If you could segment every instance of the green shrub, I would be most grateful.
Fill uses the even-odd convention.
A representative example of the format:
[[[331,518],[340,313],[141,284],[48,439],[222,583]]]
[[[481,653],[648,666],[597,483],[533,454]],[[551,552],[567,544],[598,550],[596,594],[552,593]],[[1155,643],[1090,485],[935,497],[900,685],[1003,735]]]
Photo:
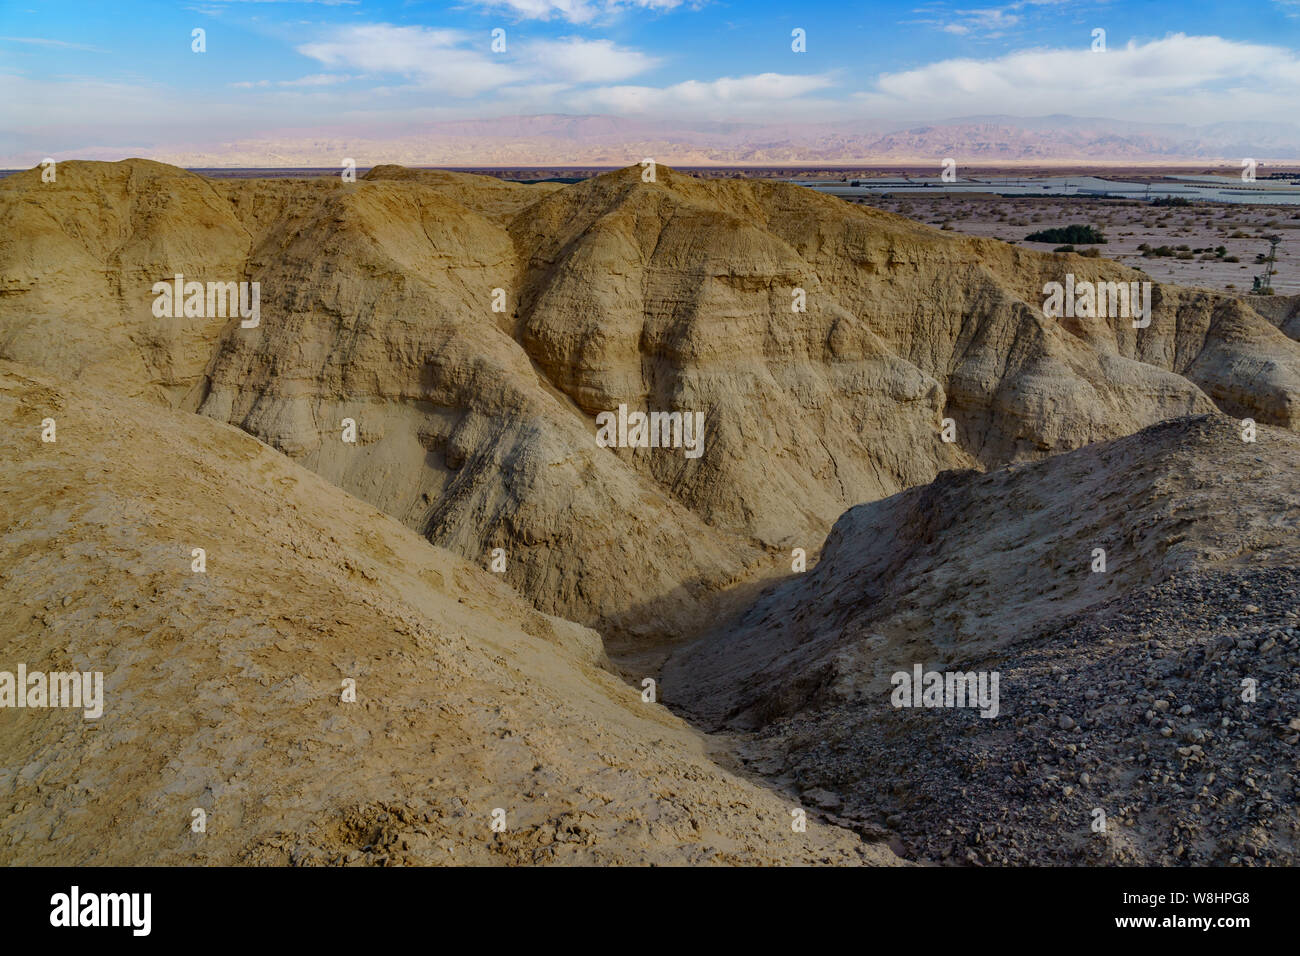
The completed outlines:
[[[1100,231],[1089,225],[1072,225],[1065,227],[1052,228],[1033,233],[1025,237],[1027,241],[1045,242],[1076,245],[1085,245],[1106,243],[1107,239]]]

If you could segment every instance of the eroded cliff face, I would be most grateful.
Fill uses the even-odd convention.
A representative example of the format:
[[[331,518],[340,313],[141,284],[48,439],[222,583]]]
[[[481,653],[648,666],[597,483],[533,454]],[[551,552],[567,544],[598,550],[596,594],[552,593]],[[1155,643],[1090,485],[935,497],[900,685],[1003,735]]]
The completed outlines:
[[[232,280],[245,277],[252,239],[216,185],[199,176],[151,161],[134,160],[121,163],[70,163],[55,183],[42,183],[39,169],[16,174],[0,185],[0,312],[0,352],[5,358],[50,371],[70,381],[84,381],[163,404],[195,407],[199,387],[227,321],[216,317],[158,318],[153,314],[153,284],[181,273],[197,278]]]
[[[665,671],[665,694],[711,726],[726,723],[749,727],[825,705],[879,704],[887,713],[891,675],[919,663],[938,670],[1005,658],[1018,643],[1042,634],[1046,626],[1185,573],[1208,569],[1293,566],[1299,557],[1300,435],[1261,425],[1253,442],[1242,441],[1240,423],[1217,413],[1158,424],[1135,434],[1029,464],[986,472],[950,472],[924,487],[850,509],[835,523],[816,567],[770,588],[751,606],[702,641],[676,652]]]
[[[909,857],[968,864],[1179,865],[1291,865],[1299,835],[1294,799],[1293,753],[1300,738],[1295,660],[1300,648],[1300,434],[1261,424],[1247,441],[1241,421],[1216,413],[1159,423],[1134,434],[1026,464],[942,474],[933,483],[848,510],[834,525],[816,567],[778,582],[699,641],[677,648],[659,672],[661,693],[698,724],[732,732],[740,758],[777,788],[789,788],[864,833],[891,832]],[[1107,808],[1109,830],[1091,829],[1097,807]]]
[[[698,733],[607,670],[598,633],[540,613],[492,574],[428,543],[410,530],[231,426],[0,362],[0,491],[7,506],[0,528],[0,638],[7,660],[47,673],[102,673],[99,713],[86,720],[82,708],[7,709],[0,731],[0,794],[5,816],[0,853],[3,865],[466,864],[893,864],[891,851],[815,821],[795,834],[785,800],[714,765]],[[40,438],[47,417],[57,425],[51,443]],[[504,832],[491,830],[496,809],[504,811]],[[199,810],[206,829],[191,829]]]
[[[1070,272],[1085,280],[1141,281],[1141,274],[1107,261],[1037,254],[998,242],[963,238],[784,184],[697,180],[660,166],[652,183],[635,167],[569,186],[524,186],[460,174],[379,167],[361,181],[211,181],[158,163],[61,163],[57,185],[25,172],[0,183],[0,214],[16,225],[0,243],[0,356],[234,424],[481,567],[502,547],[506,580],[538,607],[631,640],[683,635],[700,626],[702,600],[747,577],[788,571],[793,547],[814,552],[844,509],[929,482],[945,469],[1005,465],[1132,433],[1159,420],[1215,410],[1295,429],[1300,344],[1241,299],[1156,286],[1151,324],[1045,317],[1042,286]],[[228,318],[155,318],[150,286],[179,272],[196,281],[258,281],[262,319],[255,329]],[[691,458],[680,448],[599,448],[595,416],[623,405],[630,411],[704,412],[703,454]],[[342,441],[343,419],[357,423],[357,443]],[[954,420],[956,443],[942,441],[942,419]]]

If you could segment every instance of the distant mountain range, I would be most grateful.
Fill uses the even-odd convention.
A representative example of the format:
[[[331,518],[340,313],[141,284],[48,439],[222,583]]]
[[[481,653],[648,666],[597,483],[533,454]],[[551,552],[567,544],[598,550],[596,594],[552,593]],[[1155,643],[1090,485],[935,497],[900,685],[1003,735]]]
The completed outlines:
[[[628,165],[648,156],[671,165],[724,165],[924,163],[951,157],[960,162],[1061,162],[1170,163],[1220,160],[1235,163],[1247,157],[1266,162],[1300,160],[1300,125],[1292,123],[1219,123],[1198,127],[1176,124],[1145,124],[1059,115],[1042,117],[974,116],[916,125],[871,120],[800,124],[752,124],[633,119],[602,115],[537,115],[441,122],[416,128],[378,129],[359,134],[338,129],[287,131],[277,136],[220,143],[139,145],[83,149],[59,158],[118,159],[135,155],[189,167],[234,166],[332,166],[349,156],[363,167],[383,163],[415,165]],[[7,157],[4,164],[22,168],[32,164],[27,157]]]

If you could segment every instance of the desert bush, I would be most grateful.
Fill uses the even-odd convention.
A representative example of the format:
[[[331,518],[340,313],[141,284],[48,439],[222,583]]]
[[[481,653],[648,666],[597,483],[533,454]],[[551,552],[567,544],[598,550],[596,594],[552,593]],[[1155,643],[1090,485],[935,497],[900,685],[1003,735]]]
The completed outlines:
[[[1059,227],[1039,231],[1026,236],[1026,241],[1049,242],[1067,244],[1098,244],[1107,242],[1105,235],[1090,225],[1071,225],[1066,227]]]

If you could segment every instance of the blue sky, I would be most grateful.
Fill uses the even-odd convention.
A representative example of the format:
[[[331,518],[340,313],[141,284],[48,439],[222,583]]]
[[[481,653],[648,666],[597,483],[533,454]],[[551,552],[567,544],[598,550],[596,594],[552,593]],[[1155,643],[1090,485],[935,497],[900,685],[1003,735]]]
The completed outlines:
[[[595,114],[702,122],[894,121],[923,122],[961,116],[1070,114],[1140,122],[1204,123],[1300,116],[1300,0],[1234,2],[1102,2],[1098,0],[1020,0],[1016,2],[802,3],[729,0],[500,0],[435,3],[370,0],[199,0],[173,3],[0,0],[0,154],[50,153],[95,147],[108,149],[353,128],[381,134],[436,120],[558,113]],[[191,31],[206,30],[206,53],[191,52]],[[806,30],[807,52],[791,51],[792,29]],[[491,30],[505,30],[506,52],[492,52]],[[1096,28],[1106,30],[1106,53],[1091,50]]]

